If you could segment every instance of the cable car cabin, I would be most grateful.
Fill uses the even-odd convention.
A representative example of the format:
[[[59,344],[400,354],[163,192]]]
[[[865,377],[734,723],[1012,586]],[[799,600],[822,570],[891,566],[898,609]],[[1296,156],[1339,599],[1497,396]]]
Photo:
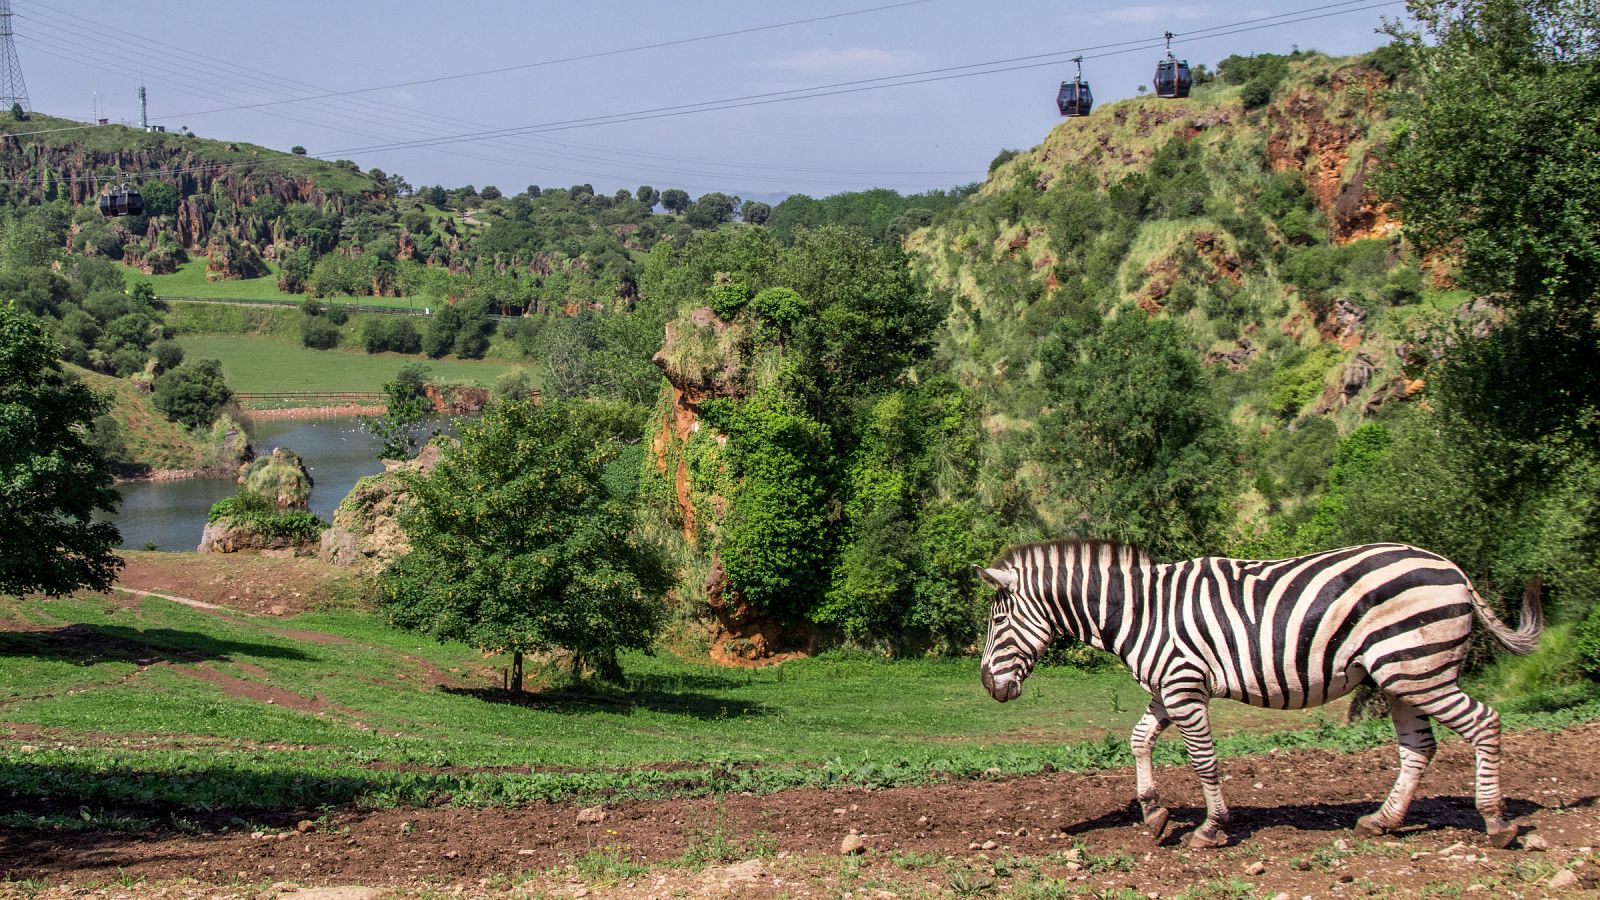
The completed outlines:
[[[1093,104],[1093,98],[1089,83],[1081,80],[1062,82],[1057,99],[1058,110],[1063,117],[1077,117],[1090,115]]]
[[[144,211],[144,205],[141,194],[125,187],[102,194],[99,198],[99,210],[103,215],[113,217],[142,215]]]
[[[1153,81],[1155,96],[1162,98],[1186,98],[1191,94],[1192,78],[1187,60],[1180,60],[1170,57],[1158,63]]]

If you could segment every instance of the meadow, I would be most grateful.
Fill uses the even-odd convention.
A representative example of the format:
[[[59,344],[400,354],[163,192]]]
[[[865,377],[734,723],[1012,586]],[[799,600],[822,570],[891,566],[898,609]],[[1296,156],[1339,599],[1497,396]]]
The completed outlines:
[[[430,369],[430,382],[491,386],[498,376],[520,365],[507,360],[462,360],[451,358],[431,360],[424,357],[394,353],[368,354],[357,349],[313,350],[301,346],[297,340],[274,336],[227,334],[182,334],[178,339],[188,359],[220,359],[228,385],[236,392],[252,393],[259,392],[311,391],[378,392],[406,364],[419,362]]]
[[[863,653],[830,653],[760,669],[722,669],[664,652],[625,656],[626,686],[574,681],[556,670],[535,669],[532,689],[517,696],[500,688],[506,658],[392,629],[377,615],[348,599],[290,616],[269,616],[117,593],[54,599],[0,598],[0,792],[52,808],[137,810],[152,816],[229,810],[239,814],[354,806],[515,806],[531,802],[612,800],[850,785],[883,787],[1054,770],[1089,770],[1129,764],[1125,734],[1145,706],[1142,693],[1121,668],[1042,668],[1016,703],[997,704],[980,688],[974,658],[889,660]],[[1393,741],[1386,719],[1338,726],[1339,708],[1290,714],[1219,703],[1213,717],[1227,756],[1295,745],[1361,749]],[[1600,715],[1594,700],[1577,700],[1556,713],[1502,707],[1513,727],[1558,726]],[[304,561],[251,560],[252,567],[284,566],[285,589],[309,590]],[[1163,763],[1182,762],[1180,744],[1167,739],[1157,753]],[[148,570],[163,555],[133,554]]]
[[[184,263],[175,272],[165,275],[145,275],[132,268],[126,268],[124,274],[129,284],[141,281],[151,283],[158,297],[175,299],[202,298],[299,305],[309,296],[286,293],[277,289],[278,265],[273,262],[266,262],[268,274],[257,278],[210,281],[206,280],[206,260],[202,255]],[[324,298],[322,302],[328,306],[345,305],[370,306],[420,310],[441,303],[438,298],[414,297],[378,297],[362,295]]]

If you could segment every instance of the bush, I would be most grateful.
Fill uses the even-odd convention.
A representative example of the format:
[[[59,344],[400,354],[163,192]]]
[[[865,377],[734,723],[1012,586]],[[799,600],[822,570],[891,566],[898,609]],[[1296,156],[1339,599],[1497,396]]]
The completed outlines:
[[[153,344],[150,349],[151,354],[160,368],[164,370],[172,370],[181,365],[184,357],[184,350],[178,342],[168,339],[164,339]]]
[[[1243,107],[1247,110],[1257,109],[1265,106],[1271,101],[1273,89],[1271,84],[1263,80],[1252,80],[1243,87],[1240,96]]]
[[[232,392],[226,385],[219,360],[200,360],[164,373],[155,380],[152,396],[152,404],[170,420],[195,428],[207,427],[216,419],[222,408],[232,397]]]
[[[213,523],[226,518],[245,525],[266,537],[309,543],[318,539],[328,524],[314,514],[301,510],[279,510],[272,500],[260,494],[245,491],[231,497],[224,498],[213,505],[208,513],[207,522]]]
[[[363,325],[361,337],[363,347],[367,353],[392,352],[412,354],[420,352],[422,345],[422,339],[414,324],[406,317],[375,316],[366,320]]]
[[[1577,627],[1574,636],[1574,663],[1579,672],[1588,678],[1600,680],[1600,605],[1593,607]]]
[[[322,350],[333,349],[339,344],[339,328],[323,316],[306,316],[301,320],[300,327],[302,343],[305,347]]]

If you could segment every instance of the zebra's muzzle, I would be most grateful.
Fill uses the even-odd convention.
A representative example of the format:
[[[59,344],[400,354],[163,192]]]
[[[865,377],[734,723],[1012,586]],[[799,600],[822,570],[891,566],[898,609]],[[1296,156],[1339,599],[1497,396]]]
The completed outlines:
[[[1013,677],[996,678],[986,662],[980,665],[980,674],[983,685],[995,700],[1002,702],[1012,700],[1019,696],[1021,691],[1021,680]]]

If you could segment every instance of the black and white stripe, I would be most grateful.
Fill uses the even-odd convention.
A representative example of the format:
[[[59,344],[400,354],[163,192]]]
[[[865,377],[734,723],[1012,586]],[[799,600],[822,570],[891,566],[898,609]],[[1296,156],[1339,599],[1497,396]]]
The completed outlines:
[[[1505,820],[1499,784],[1499,714],[1464,693],[1457,682],[1475,615],[1514,653],[1532,650],[1542,628],[1538,581],[1528,585],[1520,628],[1514,631],[1499,620],[1456,565],[1436,554],[1403,544],[1371,544],[1276,561],[1209,557],[1158,565],[1135,547],[1106,541],[1054,541],[1011,548],[980,574],[997,589],[981,669],[984,685],[998,701],[1014,700],[1029,672],[1053,639],[1066,634],[1121,657],[1152,699],[1132,735],[1137,794],[1147,822],[1161,831],[1168,816],[1157,800],[1150,757],[1154,741],[1169,724],[1177,724],[1207,799],[1207,820],[1189,839],[1196,846],[1221,846],[1228,811],[1221,792],[1208,715],[1209,700],[1223,697],[1267,708],[1298,709],[1326,704],[1371,678],[1389,700],[1400,745],[1401,772],[1382,809],[1361,819],[1357,829],[1375,835],[1400,825],[1435,747],[1430,722],[1436,720],[1472,742],[1477,754],[1477,804],[1493,842],[1504,847],[1517,833]]]

